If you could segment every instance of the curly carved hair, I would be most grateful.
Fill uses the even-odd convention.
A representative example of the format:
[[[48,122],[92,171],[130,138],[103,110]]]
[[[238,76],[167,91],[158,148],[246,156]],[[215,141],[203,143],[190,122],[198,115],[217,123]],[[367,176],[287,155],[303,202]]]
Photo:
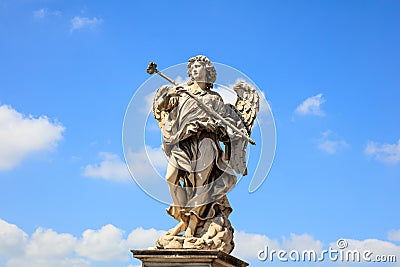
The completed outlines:
[[[191,75],[192,70],[192,66],[196,61],[204,65],[206,69],[206,76],[207,88],[209,89],[213,88],[213,85],[216,80],[216,71],[212,63],[206,56],[202,55],[198,55],[189,59],[187,64],[188,68],[188,75],[191,79],[190,84],[193,83],[193,79]]]

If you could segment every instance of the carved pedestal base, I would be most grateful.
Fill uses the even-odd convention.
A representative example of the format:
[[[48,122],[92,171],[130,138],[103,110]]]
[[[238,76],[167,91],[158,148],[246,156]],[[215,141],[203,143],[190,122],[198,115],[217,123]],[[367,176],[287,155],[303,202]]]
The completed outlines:
[[[165,249],[158,249],[154,250],[132,250],[133,257],[142,261],[142,267],[181,267],[185,266],[198,267],[245,267],[249,264],[235,257],[220,251],[212,250],[199,250],[183,249],[179,250]]]
[[[203,226],[197,228],[195,236],[190,238],[186,238],[182,236],[178,236],[166,235],[160,237],[156,242],[156,247],[159,249],[190,249],[213,250],[217,250],[222,251],[226,253],[230,253],[234,249],[233,236],[233,229],[231,225],[229,220],[224,216],[219,216],[214,218],[213,218],[206,221]]]

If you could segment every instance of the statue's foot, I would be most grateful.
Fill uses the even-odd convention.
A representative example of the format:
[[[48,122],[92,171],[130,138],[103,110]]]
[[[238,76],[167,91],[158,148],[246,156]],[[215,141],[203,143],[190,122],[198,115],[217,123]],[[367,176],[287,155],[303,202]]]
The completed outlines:
[[[182,222],[182,221],[178,223],[175,227],[170,229],[170,230],[167,231],[166,235],[168,235],[175,236],[179,234],[179,233],[184,231],[186,226],[184,222]]]
[[[193,232],[191,228],[189,227],[188,227],[185,232],[184,237],[187,238],[192,238],[193,236]]]
[[[185,232],[184,237],[188,238],[192,238],[195,233],[197,226],[198,222],[198,218],[193,214],[191,216],[190,214],[190,219],[188,225],[188,226]]]

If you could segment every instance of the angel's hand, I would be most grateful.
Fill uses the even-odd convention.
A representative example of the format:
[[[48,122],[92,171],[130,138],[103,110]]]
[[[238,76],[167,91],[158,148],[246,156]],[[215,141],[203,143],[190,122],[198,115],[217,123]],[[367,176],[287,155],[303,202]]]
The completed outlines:
[[[176,86],[172,88],[171,88],[168,93],[168,96],[178,96],[180,93],[181,92],[185,90],[182,86]]]

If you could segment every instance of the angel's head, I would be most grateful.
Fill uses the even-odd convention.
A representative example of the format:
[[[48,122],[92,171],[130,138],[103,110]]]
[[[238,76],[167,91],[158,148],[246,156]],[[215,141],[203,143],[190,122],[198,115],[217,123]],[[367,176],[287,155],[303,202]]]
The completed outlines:
[[[216,80],[216,71],[212,63],[207,57],[202,55],[198,55],[189,59],[188,64],[188,75],[190,79],[191,77],[191,81],[198,81],[205,82],[207,83],[207,87],[208,89],[213,88],[213,85]]]

